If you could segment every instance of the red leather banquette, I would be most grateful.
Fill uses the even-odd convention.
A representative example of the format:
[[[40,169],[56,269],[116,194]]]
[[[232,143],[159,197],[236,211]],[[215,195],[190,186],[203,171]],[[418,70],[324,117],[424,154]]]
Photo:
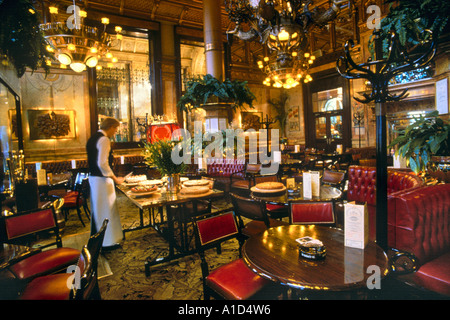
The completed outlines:
[[[348,182],[347,201],[354,201],[357,203],[367,203],[369,215],[369,235],[370,239],[375,239],[376,231],[376,167],[356,166],[350,166],[348,172]],[[412,189],[417,188],[423,185],[423,180],[419,177],[411,173],[403,171],[388,170],[387,192],[389,196],[395,195],[397,193]],[[388,224],[389,226],[392,222],[389,214],[388,216]],[[388,201],[388,206],[390,205],[390,201]]]
[[[450,184],[432,185],[393,195],[390,200],[389,214],[391,218],[391,225],[389,246],[414,254],[418,263],[418,269],[413,275],[414,283],[427,289],[450,297]]]

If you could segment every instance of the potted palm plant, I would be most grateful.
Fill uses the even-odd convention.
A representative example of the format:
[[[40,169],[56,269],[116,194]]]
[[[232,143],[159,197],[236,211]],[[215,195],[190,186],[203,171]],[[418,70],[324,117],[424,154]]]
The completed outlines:
[[[440,162],[443,160],[438,157],[450,157],[450,121],[440,118],[438,111],[434,111],[425,116],[420,116],[412,123],[404,129],[398,131],[398,136],[390,143],[389,148],[396,147],[396,155],[400,155],[406,159],[411,169],[416,173],[420,173],[429,174],[428,170],[432,163]]]
[[[177,164],[173,162],[172,157],[172,151],[175,146],[175,142],[170,140],[159,140],[152,143],[144,143],[144,149],[143,154],[145,158],[145,163],[150,166],[156,168],[160,173],[162,177],[166,176],[168,184],[168,191],[173,192],[179,191],[180,175],[186,171],[187,167],[185,163]]]
[[[210,105],[215,105],[218,103],[224,103],[229,105],[234,112],[238,108],[245,109],[245,104],[252,108],[255,97],[248,87],[246,81],[231,80],[227,79],[222,82],[216,78],[209,74],[202,77],[193,78],[186,83],[186,91],[177,103],[178,108],[182,111],[189,111],[196,108],[204,107]]]

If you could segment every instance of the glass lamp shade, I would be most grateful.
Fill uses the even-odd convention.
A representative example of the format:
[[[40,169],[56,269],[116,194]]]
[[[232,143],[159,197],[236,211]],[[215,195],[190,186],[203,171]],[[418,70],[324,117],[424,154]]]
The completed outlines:
[[[86,65],[91,68],[95,67],[97,65],[98,61],[97,57],[93,56],[89,57],[88,57],[86,61]]]
[[[81,72],[85,70],[86,69],[86,65],[84,63],[80,62],[74,62],[70,64],[71,69],[76,72]]]
[[[71,58],[68,54],[64,53],[62,53],[58,55],[58,61],[62,64],[66,65],[70,65],[72,63],[72,59]]]

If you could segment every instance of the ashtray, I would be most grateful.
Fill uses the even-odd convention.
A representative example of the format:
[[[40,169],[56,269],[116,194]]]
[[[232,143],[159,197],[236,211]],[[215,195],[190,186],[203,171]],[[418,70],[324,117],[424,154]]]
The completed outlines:
[[[324,259],[326,255],[326,248],[320,240],[307,236],[308,237],[304,237],[296,239],[296,240],[299,244],[299,252],[300,256],[307,259],[316,260]]]

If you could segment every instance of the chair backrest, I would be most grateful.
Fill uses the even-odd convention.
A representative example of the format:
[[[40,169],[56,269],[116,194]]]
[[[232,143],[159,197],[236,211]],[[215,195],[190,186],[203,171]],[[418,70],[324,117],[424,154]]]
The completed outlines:
[[[90,198],[90,193],[89,178],[86,178],[82,180],[80,190],[80,192],[81,198],[82,196],[85,201]]]
[[[346,171],[340,171],[326,170],[326,168],[323,172],[322,181],[322,183],[330,185],[337,187],[341,189],[345,180],[346,175]]]
[[[335,224],[334,205],[332,201],[305,201],[293,201],[289,203],[289,212],[290,224]]]
[[[95,270],[97,270],[97,261],[100,254],[100,250],[101,250],[106,230],[109,220],[105,219],[102,224],[101,228],[94,234],[90,236],[89,241],[88,239],[87,247],[93,259],[94,263]]]
[[[231,193],[230,194],[235,214],[239,219],[242,228],[243,227],[242,218],[243,217],[253,220],[262,221],[266,224],[267,227],[270,227],[270,222],[266,210],[266,206],[264,202],[253,199],[247,198]]]
[[[251,173],[255,174],[260,172],[262,164],[255,164],[247,163],[246,165],[245,172],[247,173]]]
[[[23,212],[4,217],[6,240],[7,242],[18,243],[29,245],[33,242],[34,238],[33,236],[43,232],[53,232],[55,238],[55,242],[48,243],[39,247],[44,248],[55,245],[58,247],[62,247],[62,242],[55,212],[53,206],[48,208]]]
[[[93,292],[97,284],[97,273],[94,267],[94,261],[92,256],[86,245],[84,246],[81,252],[79,260],[77,264],[77,269],[74,276],[72,284],[72,290],[70,296],[70,300],[88,300]]]
[[[198,248],[203,250],[207,247],[211,247],[216,245],[221,242],[237,237],[239,233],[239,231],[234,213],[230,211],[223,213],[215,213],[195,218],[194,217],[197,243]]]

